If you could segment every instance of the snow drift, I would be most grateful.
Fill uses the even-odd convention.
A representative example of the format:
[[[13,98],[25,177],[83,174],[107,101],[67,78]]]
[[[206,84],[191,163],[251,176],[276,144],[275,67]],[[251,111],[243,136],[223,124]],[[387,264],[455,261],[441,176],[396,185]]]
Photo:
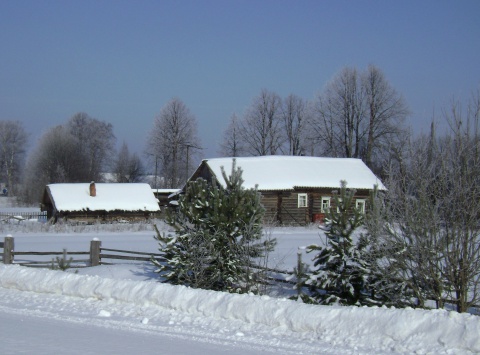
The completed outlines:
[[[188,315],[206,317],[214,319],[230,319],[244,322],[252,326],[258,325],[270,327],[274,332],[293,332],[305,334],[305,338],[311,338],[372,347],[382,351],[413,352],[480,352],[480,317],[441,310],[431,311],[403,309],[340,307],[307,305],[284,299],[276,299],[265,296],[241,295],[195,289],[152,282],[112,279],[96,276],[80,275],[55,271],[30,269],[17,266],[9,266],[1,265],[0,270],[0,287],[49,294],[61,294],[66,296],[106,300],[142,306],[155,306],[182,312]]]

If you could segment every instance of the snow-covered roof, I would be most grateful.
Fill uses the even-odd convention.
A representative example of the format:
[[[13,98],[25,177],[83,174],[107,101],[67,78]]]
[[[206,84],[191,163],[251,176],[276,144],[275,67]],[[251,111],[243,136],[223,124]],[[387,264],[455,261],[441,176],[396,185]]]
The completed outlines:
[[[96,193],[95,197],[90,196],[90,183],[61,183],[46,185],[50,192],[55,209],[60,212],[69,211],[140,211],[155,212],[159,211],[159,206],[150,186],[144,183],[95,183]]]
[[[236,165],[243,169],[244,188],[254,188],[257,184],[259,190],[291,190],[295,188],[340,188],[340,181],[345,180],[348,188],[363,189],[372,189],[376,184],[380,190],[385,190],[384,185],[360,159],[345,158],[306,157],[300,156],[262,156],[258,157],[217,158],[204,160],[204,161],[216,176],[219,183],[225,186],[225,182],[222,176],[221,167],[223,166],[227,175],[231,175],[232,161],[236,158]]]

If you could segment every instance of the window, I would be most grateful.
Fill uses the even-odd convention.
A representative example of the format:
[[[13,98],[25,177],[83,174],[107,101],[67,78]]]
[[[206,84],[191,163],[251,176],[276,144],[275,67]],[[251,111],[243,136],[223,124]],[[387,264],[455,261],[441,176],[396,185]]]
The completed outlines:
[[[330,208],[330,204],[331,198],[327,196],[322,196],[321,199],[321,211],[322,213],[326,213]]]
[[[366,201],[365,199],[357,199],[356,201],[356,205],[355,205],[357,209],[358,210],[362,213],[365,213]]]
[[[304,207],[308,207],[308,203],[307,194],[305,193],[302,193],[298,194],[298,208]]]

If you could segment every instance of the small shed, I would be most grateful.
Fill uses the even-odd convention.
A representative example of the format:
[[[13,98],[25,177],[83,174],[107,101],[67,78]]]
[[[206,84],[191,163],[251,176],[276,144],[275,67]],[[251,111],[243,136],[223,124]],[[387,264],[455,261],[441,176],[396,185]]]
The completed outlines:
[[[150,186],[144,183],[60,183],[47,185],[44,191],[41,206],[41,211],[47,211],[47,219],[56,222],[60,219],[89,223],[97,221],[103,222],[122,221],[136,221],[148,219],[160,211],[158,201],[155,197]]]
[[[161,208],[164,207],[168,207],[170,201],[172,197],[179,193],[182,190],[178,189],[152,189],[153,192],[158,201],[159,204]]]
[[[355,201],[356,206],[364,211],[370,192],[376,185],[380,191],[385,189],[384,185],[360,159],[292,156],[262,156],[258,157],[218,158],[203,160],[190,179],[192,181],[200,177],[210,182],[215,179],[221,187],[226,187],[221,170],[223,166],[226,174],[230,175],[234,158],[237,166],[243,170],[244,188],[252,188],[257,187],[262,196],[262,203],[266,210],[265,221],[279,224],[298,225],[303,225],[314,222],[322,222],[327,209],[334,207],[332,198],[334,190],[339,190],[341,181],[347,181],[347,187],[356,190]]]
[[[176,207],[175,201],[178,199],[178,195],[181,191],[181,189],[152,189],[153,192],[158,201],[161,211],[160,217],[163,218],[166,216],[167,211],[171,209]]]

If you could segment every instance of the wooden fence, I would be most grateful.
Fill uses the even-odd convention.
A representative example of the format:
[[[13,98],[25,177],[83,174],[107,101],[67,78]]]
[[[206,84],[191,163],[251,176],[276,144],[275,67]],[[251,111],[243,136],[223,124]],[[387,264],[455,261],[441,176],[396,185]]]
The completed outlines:
[[[0,249],[3,248],[3,264],[13,264],[38,268],[82,268],[101,265],[114,265],[116,260],[139,262],[150,262],[154,257],[159,263],[167,260],[160,254],[107,248],[103,248],[100,240],[95,239],[90,242],[90,247],[89,251],[68,251],[65,249],[62,251],[16,251],[14,247],[14,238],[8,235],[0,245]],[[284,283],[292,285],[296,285],[297,281],[289,280],[294,273],[290,271],[281,270],[254,265],[250,265],[250,268],[260,270],[265,273],[267,283]],[[37,257],[51,257],[47,260],[24,260],[26,256]]]
[[[32,267],[47,268],[52,267],[52,263],[64,262],[68,262],[69,267],[76,268],[103,265],[110,265],[114,263],[110,260],[138,261],[150,261],[154,258],[159,261],[165,261],[160,254],[104,248],[102,248],[100,240],[92,240],[90,243],[90,251],[68,251],[64,249],[63,251],[16,251],[14,247],[14,237],[6,236],[4,242],[0,242],[0,248],[3,248],[3,257],[2,259],[4,264],[14,264]],[[51,260],[44,260],[40,261],[36,260],[15,260],[15,256],[50,256]],[[83,258],[75,259],[73,257],[83,256]],[[70,259],[65,260],[68,256]]]
[[[148,262],[155,258],[155,260],[162,262],[167,260],[160,254],[107,248],[102,247],[100,240],[95,239],[90,242],[90,247],[89,251],[68,251],[64,249],[63,251],[16,251],[14,247],[14,238],[10,236],[4,237],[4,242],[0,242],[0,249],[3,248],[3,264],[13,264],[31,267],[42,268],[47,268],[58,267],[58,264],[68,262],[68,267],[75,268],[81,268],[102,265],[113,265],[115,260],[139,262]],[[266,277],[268,281],[284,283],[295,285],[297,282],[288,280],[293,275],[293,271],[288,271],[251,265],[250,267],[256,269],[264,271],[267,273]],[[49,260],[28,260],[22,259],[27,256],[36,257],[41,257],[50,256]]]

